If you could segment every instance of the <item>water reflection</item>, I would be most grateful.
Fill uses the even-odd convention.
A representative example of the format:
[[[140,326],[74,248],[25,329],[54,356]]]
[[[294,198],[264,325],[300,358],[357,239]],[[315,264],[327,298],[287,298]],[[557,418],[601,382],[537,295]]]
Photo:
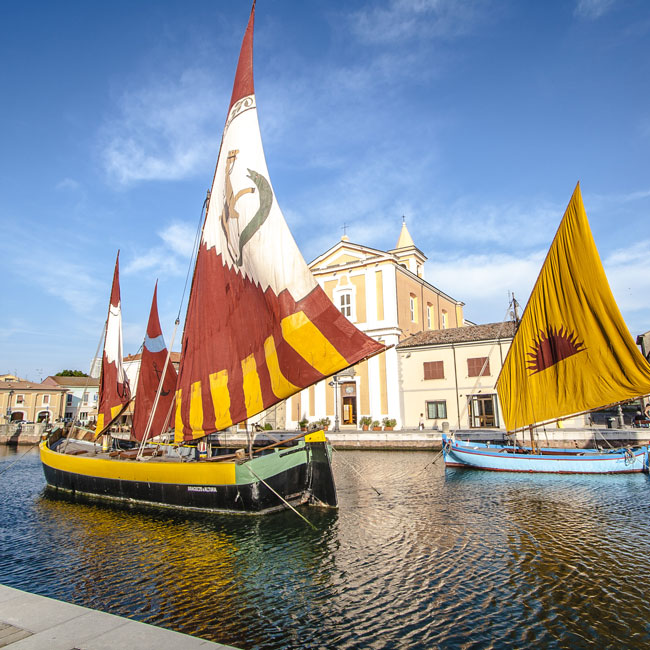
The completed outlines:
[[[427,452],[339,452],[333,458],[341,508],[337,511],[309,509],[303,511],[317,527],[315,531],[290,512],[268,517],[203,515],[73,502],[47,495],[37,454],[29,454],[0,477],[4,498],[0,503],[0,555],[6,584],[244,648],[423,648],[446,647],[583,647],[593,644],[635,648],[650,643],[649,611],[644,592],[650,576],[644,560],[650,550],[648,480],[646,476],[604,477],[537,476],[444,470]],[[0,473],[17,455],[0,450]]]

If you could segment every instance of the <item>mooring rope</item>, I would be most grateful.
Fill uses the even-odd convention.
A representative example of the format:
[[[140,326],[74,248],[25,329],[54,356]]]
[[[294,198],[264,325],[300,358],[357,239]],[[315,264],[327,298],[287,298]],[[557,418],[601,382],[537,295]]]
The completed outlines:
[[[0,476],[4,475],[8,470],[20,460],[29,452],[36,446],[40,443],[40,440],[30,445],[26,451],[18,457],[5,468],[0,472]]]
[[[318,530],[311,522],[300,513],[287,501],[265,481],[260,477],[249,467],[247,467],[248,471],[249,471],[262,483],[293,511],[310,526],[315,530]]]
[[[342,462],[351,469],[379,495],[381,496],[381,492],[375,487],[351,464],[346,461],[340,456]],[[333,445],[332,448],[333,451],[339,451]]]

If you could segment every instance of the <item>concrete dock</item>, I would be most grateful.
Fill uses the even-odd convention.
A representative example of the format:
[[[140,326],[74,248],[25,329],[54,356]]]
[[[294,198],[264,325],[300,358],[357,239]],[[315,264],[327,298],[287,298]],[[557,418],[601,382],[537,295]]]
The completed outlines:
[[[116,650],[120,649],[157,650],[236,650],[229,646],[216,643],[102,612],[21,591],[0,584],[0,647],[12,650]]]

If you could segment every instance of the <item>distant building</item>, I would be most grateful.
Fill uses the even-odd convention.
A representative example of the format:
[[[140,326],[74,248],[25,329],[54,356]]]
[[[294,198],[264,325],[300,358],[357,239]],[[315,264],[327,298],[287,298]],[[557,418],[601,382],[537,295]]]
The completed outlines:
[[[640,348],[642,353],[646,359],[650,362],[650,331],[643,334],[638,335],[636,339],[636,343]]]
[[[24,380],[12,375],[0,375],[0,412],[3,416],[2,423],[16,422],[38,422],[62,420],[64,411],[66,390],[60,387],[50,386]]]
[[[422,413],[426,429],[441,429],[443,422],[448,422],[451,429],[472,429],[493,428],[505,430],[502,411],[496,388],[496,382],[514,337],[515,329],[514,321],[501,322],[437,331],[420,332],[401,342],[397,347],[400,370],[400,387],[403,404],[405,427],[417,428]],[[580,415],[563,421],[559,426],[583,427],[587,422],[587,416]]]
[[[99,382],[97,378],[85,377],[56,376],[48,376],[41,385],[64,388],[66,392],[64,416],[65,421],[79,422],[84,425],[95,422],[97,414]]]
[[[514,336],[514,322],[508,321],[503,323],[494,323],[435,331],[420,332],[401,342],[397,347],[400,364],[400,380],[405,422],[408,428],[417,428],[422,413],[426,429],[439,429],[446,420],[453,429],[488,428],[501,428],[504,423],[495,385],[498,376]]]
[[[358,428],[360,417],[367,416],[380,421],[385,417],[396,419],[398,429],[402,424],[399,372],[396,345],[404,338],[419,331],[461,327],[464,323],[462,302],[453,298],[425,280],[424,267],[427,258],[415,245],[404,222],[396,247],[388,252],[353,243],[344,235],[336,245],[310,263],[310,270],[327,295],[345,316],[363,332],[391,347],[385,352],[355,366],[353,373],[339,373],[337,381],[325,380],[287,399],[286,426],[293,429],[303,417],[311,421],[328,416],[333,424],[338,419],[341,427]]]

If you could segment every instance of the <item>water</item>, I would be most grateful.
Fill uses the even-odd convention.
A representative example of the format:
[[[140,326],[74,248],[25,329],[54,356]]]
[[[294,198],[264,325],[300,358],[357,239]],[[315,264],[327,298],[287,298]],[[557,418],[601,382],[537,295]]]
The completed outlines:
[[[333,455],[340,505],[338,512],[303,509],[317,529],[313,530],[291,512],[265,517],[193,516],[179,513],[74,503],[48,497],[37,453],[0,447],[0,583],[242,648],[521,648],[642,647],[650,645],[650,607],[646,598],[650,576],[650,485],[647,475],[599,476],[512,475],[444,469],[431,452],[340,452]]]

